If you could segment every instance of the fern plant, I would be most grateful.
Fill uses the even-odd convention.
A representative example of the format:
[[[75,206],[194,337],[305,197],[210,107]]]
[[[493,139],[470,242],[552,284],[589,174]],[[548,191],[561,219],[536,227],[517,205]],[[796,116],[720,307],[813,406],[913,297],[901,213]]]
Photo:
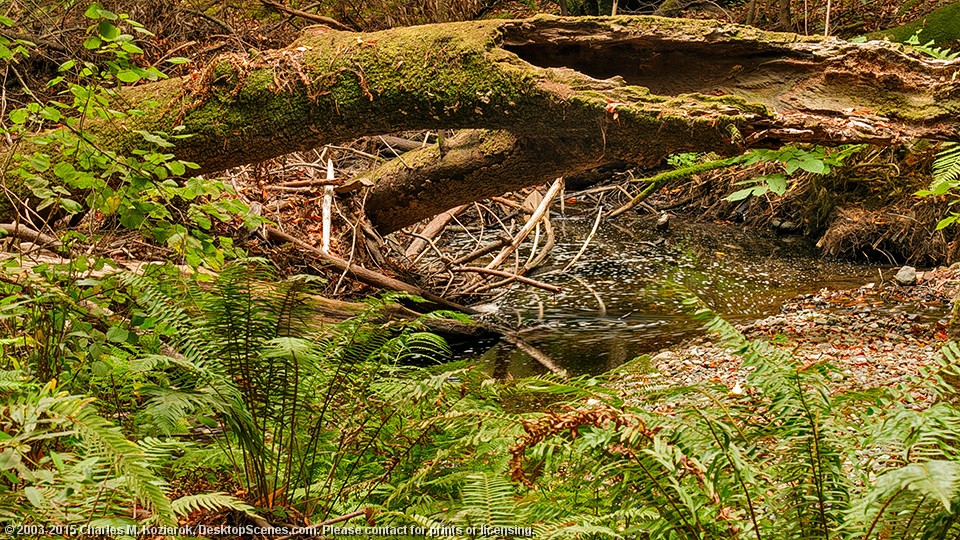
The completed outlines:
[[[262,260],[247,260],[228,265],[210,286],[170,287],[169,276],[124,276],[124,282],[137,293],[145,320],[157,321],[156,332],[164,336],[168,347],[163,353],[146,356],[136,361],[149,369],[165,371],[168,383],[144,389],[148,399],[141,420],[172,433],[185,429],[184,418],[209,418],[222,423],[228,432],[224,452],[232,458],[257,507],[276,508],[295,506],[306,515],[325,516],[371,501],[410,455],[427,443],[432,426],[422,420],[448,400],[440,395],[460,392],[448,383],[449,373],[435,374],[403,364],[411,356],[438,358],[448,353],[443,339],[424,331],[420,322],[382,321],[382,301],[371,302],[367,310],[341,324],[315,327],[309,322],[304,292],[310,283],[301,277],[279,282],[268,263]]]
[[[935,157],[932,167],[932,180],[929,188],[918,192],[918,196],[939,196],[956,192],[960,186],[960,142],[945,142],[941,146],[939,151]],[[918,32],[907,41],[914,49],[928,57],[943,60],[953,60],[960,57],[960,51],[954,51],[934,46],[933,40],[921,45]],[[936,230],[942,229],[954,223],[960,218],[960,214],[952,213],[948,216],[940,220],[936,226]]]
[[[74,525],[94,522],[118,526],[136,524],[137,508],[144,509],[152,522],[169,525],[176,523],[175,512],[163,490],[164,484],[152,469],[150,461],[138,445],[128,440],[112,423],[98,415],[92,404],[94,399],[56,391],[55,380],[43,386],[17,379],[16,374],[7,373],[2,377],[7,383],[0,390],[3,412],[0,416],[0,488],[0,522],[17,524]]]
[[[960,372],[960,346],[947,347],[942,364],[918,384],[937,390],[945,400],[925,409],[914,409],[906,392],[894,389],[840,393],[828,391],[829,364],[798,364],[786,351],[763,341],[750,341],[694,297],[684,302],[715,336],[742,359],[743,393],[705,384],[686,388],[651,387],[649,391],[609,392],[624,373],[613,374],[609,383],[595,380],[556,383],[558,393],[576,398],[551,412],[524,415],[524,432],[512,449],[511,474],[528,489],[517,490],[525,518],[535,520],[537,536],[570,537],[577,535],[614,538],[629,535],[653,538],[943,538],[960,531],[960,460],[960,410],[946,399],[957,391],[945,383]],[[473,497],[462,502],[479,513],[484,507]],[[662,408],[675,411],[669,415],[652,412]],[[502,497],[491,497],[507,510]],[[537,383],[542,389],[551,384],[549,380]]]

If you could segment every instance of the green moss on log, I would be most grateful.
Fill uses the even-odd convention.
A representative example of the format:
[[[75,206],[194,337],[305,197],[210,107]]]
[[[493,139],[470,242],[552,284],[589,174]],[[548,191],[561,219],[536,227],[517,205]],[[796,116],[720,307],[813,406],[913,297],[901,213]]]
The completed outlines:
[[[868,34],[869,39],[887,39],[897,42],[905,42],[920,30],[920,41],[925,44],[932,39],[937,46],[956,50],[960,50],[960,2],[947,5],[905,25],[891,29]]]

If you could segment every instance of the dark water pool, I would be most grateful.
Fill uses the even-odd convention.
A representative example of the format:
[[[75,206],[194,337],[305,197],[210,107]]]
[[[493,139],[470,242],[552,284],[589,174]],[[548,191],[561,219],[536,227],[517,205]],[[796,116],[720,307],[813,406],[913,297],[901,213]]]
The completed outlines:
[[[564,292],[558,294],[516,285],[508,294],[483,308],[496,312],[497,319],[518,331],[523,338],[573,375],[604,372],[639,355],[673,345],[700,332],[699,326],[683,312],[676,297],[662,292],[665,283],[677,283],[696,294],[732,322],[746,322],[777,313],[783,302],[797,295],[826,288],[837,289],[852,288],[880,279],[879,271],[889,278],[890,268],[855,264],[821,258],[808,240],[800,236],[782,236],[747,230],[734,224],[695,223],[680,217],[674,219],[669,232],[656,232],[653,219],[625,215],[612,222],[602,224],[584,256],[565,273],[558,272],[578,253],[593,224],[593,216],[554,218],[558,239],[547,265],[531,277],[561,286]],[[513,345],[500,343],[480,356],[495,374],[521,376],[546,372],[546,368]]]

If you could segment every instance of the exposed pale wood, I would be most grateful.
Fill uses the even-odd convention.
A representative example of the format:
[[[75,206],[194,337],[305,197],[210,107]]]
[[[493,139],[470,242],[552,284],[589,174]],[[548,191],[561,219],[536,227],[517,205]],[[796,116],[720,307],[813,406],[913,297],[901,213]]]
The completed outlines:
[[[559,192],[563,185],[563,178],[557,178],[547,191],[542,200],[527,222],[509,244],[485,267],[489,269],[497,268],[501,264],[515,251],[543,217],[548,210],[553,200]]]
[[[539,266],[549,255],[555,244],[556,236],[553,225],[548,214],[542,221],[545,230],[546,238],[545,244],[538,254],[524,265],[524,272],[528,272]]]
[[[413,241],[405,251],[405,256],[411,260],[415,260],[426,247],[428,242],[432,240],[443,231],[446,226],[453,218],[457,214],[463,210],[466,206],[462,205],[440,214],[433,218],[420,232],[420,236]]]
[[[0,230],[13,237],[23,241],[30,242],[39,246],[52,248],[62,254],[69,255],[69,249],[61,242],[53,237],[35,230],[21,223],[1,223]]]
[[[322,203],[322,230],[321,251],[328,254],[330,250],[332,211],[332,205],[334,193],[334,188],[332,184],[324,186],[324,191]],[[328,181],[332,182],[334,178],[334,168],[332,160],[328,159],[326,173]]]

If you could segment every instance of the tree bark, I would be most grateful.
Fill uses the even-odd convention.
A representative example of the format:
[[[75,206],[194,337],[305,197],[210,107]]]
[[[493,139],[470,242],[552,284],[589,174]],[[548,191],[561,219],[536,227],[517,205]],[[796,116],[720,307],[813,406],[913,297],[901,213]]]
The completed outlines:
[[[373,33],[352,33],[314,27],[288,48],[254,55],[225,55],[188,77],[144,85],[124,91],[119,99],[128,104],[158,103],[142,116],[130,116],[119,122],[91,121],[88,128],[104,148],[121,153],[146,145],[137,130],[173,132],[181,124],[192,137],[176,141],[171,151],[179,158],[197,163],[204,174],[330,143],[412,129],[477,128],[502,132],[470,135],[467,141],[452,141],[445,154],[423,150],[424,181],[417,183],[414,173],[396,170],[373,189],[370,214],[381,231],[388,231],[454,206],[612,161],[653,164],[671,153],[697,150],[732,155],[754,146],[776,146],[788,142],[892,144],[915,136],[956,141],[960,132],[960,62],[937,62],[910,57],[897,45],[882,43],[851,44],[836,39],[769,32],[721,22],[650,17],[574,18],[540,17],[523,21],[495,20],[399,28]],[[26,195],[13,175],[5,174],[6,185]],[[443,169],[443,161],[459,160],[459,169]],[[10,216],[12,207],[0,208],[0,220]],[[418,209],[404,212],[404,203]]]

